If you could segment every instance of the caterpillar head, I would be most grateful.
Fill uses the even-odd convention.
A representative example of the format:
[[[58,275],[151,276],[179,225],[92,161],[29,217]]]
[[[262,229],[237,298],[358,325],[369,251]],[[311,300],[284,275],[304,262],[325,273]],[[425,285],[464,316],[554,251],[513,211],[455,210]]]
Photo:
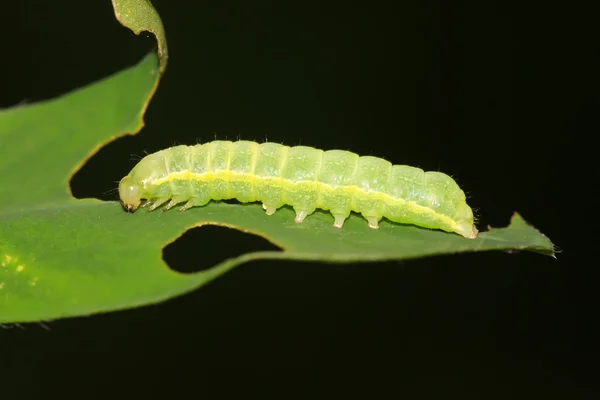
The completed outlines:
[[[119,186],[119,195],[124,208],[129,212],[133,212],[139,207],[141,203],[141,199],[140,194],[141,190],[140,186],[133,181],[128,175],[120,181]]]

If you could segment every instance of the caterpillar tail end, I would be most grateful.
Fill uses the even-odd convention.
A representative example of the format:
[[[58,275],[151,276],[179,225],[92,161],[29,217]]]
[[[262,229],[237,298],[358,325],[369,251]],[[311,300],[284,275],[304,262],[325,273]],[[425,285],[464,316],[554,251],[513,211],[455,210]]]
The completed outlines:
[[[119,186],[119,195],[123,206],[125,210],[129,212],[133,212],[140,206],[141,202],[140,193],[140,189],[138,185],[134,184],[130,178],[127,176],[120,181]]]
[[[455,231],[455,232],[464,237],[470,239],[474,239],[476,238],[478,234],[478,229],[473,225],[475,224],[471,223],[464,222],[460,224],[458,224],[458,225]]]
[[[454,232],[466,238],[470,239],[474,239],[478,236],[478,231],[474,223],[475,219],[471,208],[467,204],[463,202],[457,209],[456,213],[453,218],[455,222],[454,227]]]

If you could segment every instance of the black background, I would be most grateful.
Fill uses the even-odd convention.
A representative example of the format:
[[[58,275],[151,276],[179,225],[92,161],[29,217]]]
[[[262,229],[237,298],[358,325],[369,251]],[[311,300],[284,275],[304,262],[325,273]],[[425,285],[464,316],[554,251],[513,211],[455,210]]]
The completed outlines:
[[[279,390],[278,397],[313,397],[327,389],[342,396],[363,389],[405,398],[583,398],[597,390],[593,368],[587,364],[595,359],[596,298],[588,269],[594,264],[581,258],[585,242],[596,243],[594,233],[585,234],[581,227],[592,225],[597,185],[586,179],[585,157],[570,152],[571,146],[581,142],[586,86],[583,69],[590,52],[581,44],[586,23],[538,10],[533,13],[498,2],[446,4],[425,0],[395,4],[320,4],[232,1],[226,2],[154,0],[164,22],[171,56],[167,71],[145,116],[146,126],[138,136],[121,138],[102,149],[71,180],[74,196],[116,200],[106,193],[136,162],[130,157],[172,146],[216,139],[264,140],[346,150],[452,174],[468,194],[482,226],[504,226],[516,209],[564,251],[555,259],[529,253],[509,254],[501,252],[430,258],[415,261],[352,265],[304,263],[256,262],[242,266],[194,293],[154,306],[115,313],[0,329],[0,395],[2,399],[46,397],[73,391],[83,398],[119,397],[127,392],[141,398],[225,395],[234,392],[247,397]],[[115,21],[110,1],[27,1],[4,2],[0,10],[2,38],[0,107],[49,99],[135,64],[157,45],[150,34],[135,35]],[[193,229],[166,250],[165,258],[173,269],[192,272],[246,251],[273,248],[266,241],[224,228]]]

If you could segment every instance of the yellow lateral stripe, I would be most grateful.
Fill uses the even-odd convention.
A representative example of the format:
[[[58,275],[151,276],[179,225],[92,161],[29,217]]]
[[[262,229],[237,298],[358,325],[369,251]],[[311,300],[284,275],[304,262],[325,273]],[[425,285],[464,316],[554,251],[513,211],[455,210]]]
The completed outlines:
[[[177,172],[171,172],[165,177],[148,182],[157,186],[175,180],[183,180],[185,181],[192,180],[204,182],[209,182],[215,179],[220,178],[229,181],[233,178],[243,178],[239,180],[250,182],[254,182],[258,181],[265,182],[279,182],[285,185],[293,185],[305,183],[313,183],[318,186],[320,190],[324,190],[330,192],[336,189],[322,182],[316,181],[291,181],[276,177],[260,177],[254,174],[232,172],[232,171],[207,172],[199,174],[188,170]],[[438,213],[431,209],[403,199],[397,199],[387,194],[380,192],[367,192],[358,187],[359,186],[343,186],[343,188],[348,189],[352,192],[362,192],[383,201],[387,204],[402,205],[407,207],[413,212],[417,214],[430,214],[445,224],[452,227],[457,227],[456,222],[449,217]]]

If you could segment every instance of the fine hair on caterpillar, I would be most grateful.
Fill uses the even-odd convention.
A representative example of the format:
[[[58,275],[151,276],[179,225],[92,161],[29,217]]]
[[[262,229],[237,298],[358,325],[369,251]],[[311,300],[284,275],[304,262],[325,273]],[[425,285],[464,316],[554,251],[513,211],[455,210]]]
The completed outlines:
[[[284,205],[291,205],[296,213],[295,222],[300,223],[317,209],[329,210],[335,220],[333,226],[341,228],[352,211],[362,214],[371,228],[378,228],[382,217],[394,222],[457,233],[466,238],[475,238],[477,234],[472,209],[467,205],[465,194],[450,176],[436,171],[428,171],[405,165],[393,165],[384,159],[371,156],[360,156],[349,151],[337,150],[325,151],[305,146],[290,147],[273,142],[227,141],[216,140],[204,144],[174,146],[146,156],[119,182],[119,193],[122,204],[127,211],[134,212],[141,204],[143,199],[148,200],[144,205],[153,210],[166,203],[165,210],[181,203],[180,211],[207,204],[212,200],[235,199],[242,203],[261,201],[268,216]]]

